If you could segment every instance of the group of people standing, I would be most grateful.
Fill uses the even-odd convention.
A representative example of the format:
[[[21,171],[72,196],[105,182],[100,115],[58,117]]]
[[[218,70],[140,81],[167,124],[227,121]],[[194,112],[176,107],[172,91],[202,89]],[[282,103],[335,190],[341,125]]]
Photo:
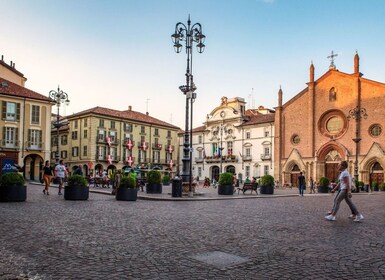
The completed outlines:
[[[66,166],[64,164],[63,160],[60,160],[58,164],[53,168],[51,166],[49,161],[47,159],[44,166],[42,171],[43,175],[43,179],[45,186],[46,187],[42,190],[45,195],[49,195],[49,189],[51,181],[51,180],[54,176],[58,182],[59,186],[59,188],[58,195],[62,195],[62,191],[65,177],[67,177],[68,173]]]

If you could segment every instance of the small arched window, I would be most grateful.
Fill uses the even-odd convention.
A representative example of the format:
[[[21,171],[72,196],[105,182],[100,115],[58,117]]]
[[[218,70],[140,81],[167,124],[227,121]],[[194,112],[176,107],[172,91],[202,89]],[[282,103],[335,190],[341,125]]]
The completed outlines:
[[[332,87],[329,91],[329,101],[336,101],[336,92],[334,87]]]

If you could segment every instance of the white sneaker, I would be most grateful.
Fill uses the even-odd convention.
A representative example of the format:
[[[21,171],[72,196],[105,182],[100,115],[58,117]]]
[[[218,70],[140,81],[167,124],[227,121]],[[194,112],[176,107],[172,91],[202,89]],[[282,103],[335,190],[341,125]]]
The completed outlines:
[[[330,215],[325,216],[325,219],[331,221],[335,221],[336,219],[336,217],[330,214]]]
[[[354,219],[356,218],[356,215],[352,214],[347,218]]]
[[[355,219],[354,218],[353,222],[359,222],[364,219],[364,216],[362,214],[358,214],[360,215],[357,215]]]

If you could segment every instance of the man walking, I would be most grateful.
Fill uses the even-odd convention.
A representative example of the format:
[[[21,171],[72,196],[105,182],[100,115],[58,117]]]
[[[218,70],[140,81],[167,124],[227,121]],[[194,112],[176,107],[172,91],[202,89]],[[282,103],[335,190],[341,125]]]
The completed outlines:
[[[299,189],[299,195],[302,196],[303,196],[304,192],[305,184],[305,178],[302,173],[303,172],[300,172],[300,176],[298,177]]]
[[[60,160],[59,164],[55,166],[55,175],[59,184],[59,188],[58,195],[62,195],[62,190],[64,179],[66,175],[66,168],[64,164],[63,165],[63,160]]]

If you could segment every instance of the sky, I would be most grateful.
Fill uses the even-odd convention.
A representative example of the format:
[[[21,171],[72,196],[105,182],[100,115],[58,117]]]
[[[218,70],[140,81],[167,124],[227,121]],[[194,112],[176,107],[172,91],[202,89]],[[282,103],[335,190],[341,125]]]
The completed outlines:
[[[186,24],[189,14],[193,23],[200,23],[205,37],[205,51],[200,55],[194,47],[193,60],[193,72],[197,96],[194,106],[194,127],[200,126],[206,119],[206,115],[219,105],[222,97],[243,97],[247,103],[246,108],[262,106],[272,109],[278,105],[278,91],[282,87],[284,104],[305,88],[308,81],[310,63],[314,63],[316,80],[329,69],[331,50],[338,54],[334,63],[340,72],[353,73],[353,60],[356,50],[360,57],[360,70],[365,78],[385,83],[385,19],[385,2],[381,0],[178,0],[0,0],[1,37],[0,42],[0,53],[8,64],[12,61],[17,69],[27,78],[26,88],[48,96],[49,90],[57,90],[58,86],[69,95],[70,106],[61,106],[60,115],[69,115],[97,106],[126,111],[132,105],[132,110],[144,113],[184,129],[185,117],[185,97],[178,88],[185,83],[187,56],[184,50],[178,54],[174,51],[171,36],[178,21]]]

